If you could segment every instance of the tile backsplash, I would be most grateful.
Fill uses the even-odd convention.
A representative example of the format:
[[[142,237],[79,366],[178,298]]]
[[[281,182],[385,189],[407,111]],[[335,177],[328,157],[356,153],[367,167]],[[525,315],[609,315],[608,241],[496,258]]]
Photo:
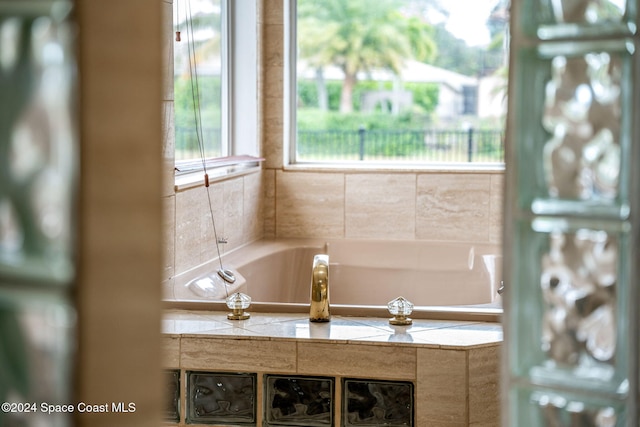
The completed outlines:
[[[502,190],[503,182],[502,172],[451,173],[447,172],[307,172],[292,170],[275,170],[265,181],[268,193],[275,194],[275,201],[270,201],[265,208],[265,237],[308,237],[459,241],[501,243]]]

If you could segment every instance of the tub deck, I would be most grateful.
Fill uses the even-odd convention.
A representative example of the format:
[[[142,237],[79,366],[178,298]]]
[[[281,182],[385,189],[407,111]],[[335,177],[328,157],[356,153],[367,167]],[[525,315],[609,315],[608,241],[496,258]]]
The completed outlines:
[[[308,321],[308,313],[265,313],[251,311],[251,319],[240,321],[227,320],[227,311],[171,310],[164,312],[163,329],[165,368],[180,370],[182,379],[188,370],[220,372],[253,372],[260,378],[265,374],[335,377],[337,385],[335,401],[341,402],[340,379],[352,377],[414,382],[415,386],[415,426],[432,425],[452,425],[499,426],[499,356],[503,335],[500,323],[456,320],[416,319],[411,326],[391,326],[386,318],[332,315],[331,323],[312,323]],[[262,425],[263,399],[257,396],[257,425]],[[181,407],[186,408],[185,386],[181,385]],[[335,416],[340,420],[340,406],[336,405]],[[185,425],[184,413],[176,425]]]
[[[398,326],[390,325],[387,318],[332,315],[331,322],[317,323],[309,322],[307,313],[273,313],[251,312],[251,319],[240,321],[227,320],[227,311],[216,311],[174,310],[166,310],[163,320],[163,333],[167,335],[197,335],[234,337],[238,336],[247,337],[284,339],[322,339],[334,342],[343,342],[354,341],[376,343],[412,343],[417,346],[453,348],[471,348],[479,346],[494,345],[502,342],[502,326],[498,323],[489,322],[431,319],[414,319],[411,326]]]
[[[425,320],[439,320],[471,322],[501,322],[503,311],[501,303],[490,303],[467,306],[415,306],[410,318]],[[384,322],[390,315],[386,306],[331,304],[330,307],[332,315],[373,319]],[[292,313],[298,315],[309,313],[309,303],[280,303],[258,302],[253,301],[248,311],[255,313]],[[165,309],[170,310],[181,310],[199,312],[215,312],[228,310],[224,302],[216,301],[187,300],[179,301],[165,301]]]

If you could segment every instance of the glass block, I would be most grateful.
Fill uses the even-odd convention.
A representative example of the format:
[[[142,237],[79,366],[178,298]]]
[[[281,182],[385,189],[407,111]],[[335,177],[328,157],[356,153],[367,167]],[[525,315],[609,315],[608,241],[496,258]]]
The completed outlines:
[[[543,40],[548,40],[571,37],[631,35],[636,31],[636,6],[634,0],[524,0],[519,18],[526,35],[538,37]]]
[[[571,393],[532,388],[514,389],[510,394],[510,418],[515,421],[519,427],[540,427],[555,426],[580,427],[584,426],[603,427],[623,427],[628,425],[626,406],[624,401]]]
[[[584,389],[596,389],[619,395],[628,393],[629,364],[625,343],[630,341],[630,301],[618,295],[625,295],[629,291],[630,239],[627,227],[614,222],[567,220],[541,217],[531,222],[519,222],[516,238],[517,256],[513,271],[520,272],[509,280],[520,285],[510,287],[510,320],[506,325],[510,330],[511,336],[519,339],[510,343],[510,364],[514,375],[524,377],[536,384],[562,384],[569,381],[576,387]]]
[[[630,123],[634,108],[631,99],[631,64],[635,46],[624,40],[609,42],[542,44],[535,48],[519,49],[516,79],[518,157],[518,200],[522,209],[541,215],[569,214],[574,215],[595,215],[623,219],[629,215],[629,195],[630,147],[632,139]]]
[[[343,379],[343,425],[347,427],[354,426],[413,426],[414,408],[414,397],[413,384],[409,382],[403,382],[357,379]]]
[[[29,403],[28,407],[9,406],[9,411],[0,411],[0,425],[29,427],[46,426],[63,426],[72,425],[72,413],[43,413],[41,403],[59,405],[72,403],[72,366],[75,356],[76,313],[72,305],[63,298],[52,296],[37,296],[33,293],[8,292],[0,288],[0,379],[0,401],[15,405]]]
[[[164,373],[165,377],[166,390],[165,392],[166,399],[165,406],[164,421],[176,422],[176,423],[180,421],[180,370],[171,370]]]
[[[256,425],[256,374],[242,373],[237,374],[202,372],[187,372],[188,391],[187,396],[187,423],[208,424]]]
[[[0,276],[47,283],[70,284],[74,273],[73,258],[73,201],[77,171],[78,140],[77,136],[75,35],[74,26],[71,20],[71,3],[64,1],[42,1],[34,2],[0,2],[0,94],[0,152]]]
[[[297,377],[274,375],[265,375],[265,418],[264,425],[269,426],[281,426],[285,425],[314,427],[319,426],[333,426],[334,379],[321,377]]]

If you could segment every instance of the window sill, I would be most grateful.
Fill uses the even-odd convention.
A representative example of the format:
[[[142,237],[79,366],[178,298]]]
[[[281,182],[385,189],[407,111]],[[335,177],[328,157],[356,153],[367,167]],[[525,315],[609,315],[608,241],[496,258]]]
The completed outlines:
[[[206,161],[209,183],[217,182],[258,172],[261,170],[261,162],[265,159],[251,156],[232,156],[216,159],[209,159]],[[194,162],[184,163],[176,168],[184,168],[182,171],[176,170],[174,184],[174,188],[176,192],[182,191],[191,188],[205,185],[205,175],[200,160]]]
[[[429,164],[401,164],[379,163],[365,163],[346,162],[344,163],[299,163],[286,165],[283,170],[288,171],[329,172],[370,172],[374,173],[378,172],[393,173],[450,173],[454,174],[467,173],[479,174],[486,173],[494,174],[506,171],[504,163],[455,163],[439,164],[435,163]]]

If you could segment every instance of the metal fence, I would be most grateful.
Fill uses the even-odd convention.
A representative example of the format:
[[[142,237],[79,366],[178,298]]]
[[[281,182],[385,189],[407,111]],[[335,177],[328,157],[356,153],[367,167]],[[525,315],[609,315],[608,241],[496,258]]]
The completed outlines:
[[[502,130],[476,130],[472,128],[465,130],[368,130],[362,128],[351,131],[337,130],[297,131],[297,160],[307,162],[354,161],[392,161],[441,163],[454,162],[487,162],[500,163],[504,161],[504,139]],[[198,144],[195,130],[177,127],[176,132],[176,150],[198,153]],[[218,148],[220,143],[220,128],[203,128],[203,139],[212,149]]]
[[[368,130],[361,128],[353,131],[336,130],[298,131],[297,138],[297,158],[301,161],[382,161],[441,162],[491,162],[500,163],[504,161],[504,139],[502,130],[476,130],[472,128],[465,130]]]
[[[197,133],[195,127],[176,127],[175,136],[175,143],[176,159],[180,159],[199,158],[201,154]],[[217,156],[221,151],[221,129],[218,127],[203,127],[201,136],[205,146],[205,150],[207,157]]]

